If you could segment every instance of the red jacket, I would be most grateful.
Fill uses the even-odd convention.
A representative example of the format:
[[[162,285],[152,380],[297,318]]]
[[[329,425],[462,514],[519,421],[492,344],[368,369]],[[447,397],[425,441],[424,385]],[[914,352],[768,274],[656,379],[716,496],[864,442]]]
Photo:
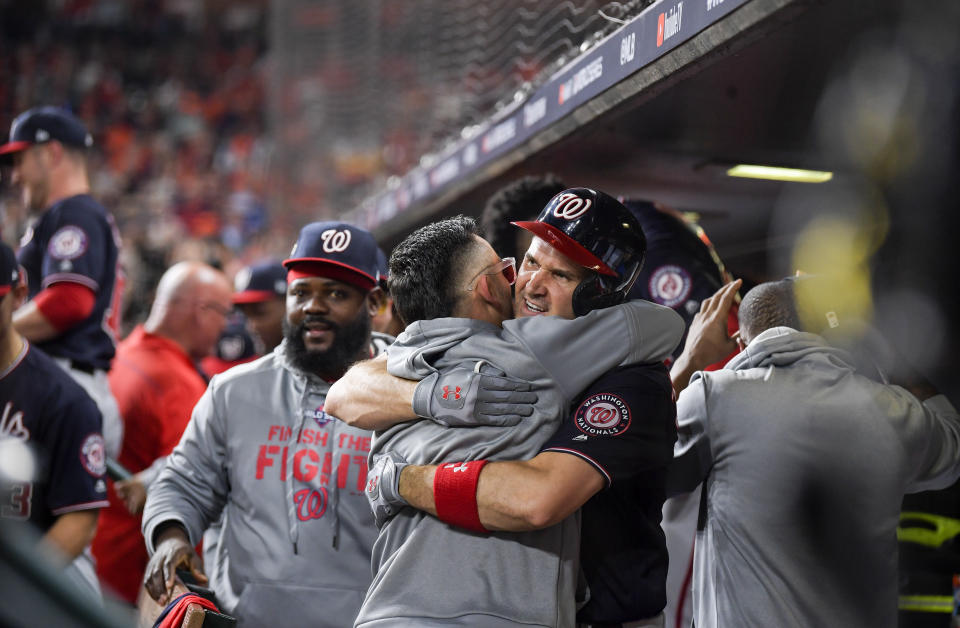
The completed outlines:
[[[157,458],[168,455],[178,442],[189,420],[194,406],[206,389],[206,382],[181,347],[167,338],[146,332],[141,325],[117,346],[116,356],[109,374],[109,382],[124,422],[124,437],[118,461],[134,474],[150,466]],[[136,602],[148,558],[141,532],[141,517],[130,515],[109,482],[108,495],[110,506],[101,511],[93,547],[98,573],[102,582],[110,589],[132,603]]]

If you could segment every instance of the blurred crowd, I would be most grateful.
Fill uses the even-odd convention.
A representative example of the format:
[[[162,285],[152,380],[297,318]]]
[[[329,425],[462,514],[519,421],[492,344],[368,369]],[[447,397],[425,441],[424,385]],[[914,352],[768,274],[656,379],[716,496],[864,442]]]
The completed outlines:
[[[89,166],[93,194],[111,210],[121,230],[128,289],[124,330],[144,317],[151,291],[163,269],[179,260],[199,260],[233,271],[242,261],[280,253],[290,246],[289,225],[271,223],[264,201],[270,151],[265,134],[263,59],[265,44],[266,2],[123,2],[108,0],[76,0],[53,3],[0,2],[0,120],[5,129],[16,114],[39,102],[68,107],[87,123],[95,140]],[[9,186],[4,186],[0,207],[3,239],[11,244],[24,231],[26,215]]]

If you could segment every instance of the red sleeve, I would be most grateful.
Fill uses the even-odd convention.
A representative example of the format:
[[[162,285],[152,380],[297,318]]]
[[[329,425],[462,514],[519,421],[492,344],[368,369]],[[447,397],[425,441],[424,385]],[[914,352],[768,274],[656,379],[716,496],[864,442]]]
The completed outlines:
[[[72,282],[57,282],[38,293],[34,300],[38,309],[51,325],[59,331],[64,331],[87,319],[93,310],[97,296],[90,287]]]

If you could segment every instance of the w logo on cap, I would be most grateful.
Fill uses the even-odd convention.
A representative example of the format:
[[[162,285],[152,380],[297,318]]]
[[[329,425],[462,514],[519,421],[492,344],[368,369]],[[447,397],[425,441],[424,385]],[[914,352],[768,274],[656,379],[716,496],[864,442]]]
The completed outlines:
[[[348,230],[340,230],[330,229],[321,233],[320,237],[323,242],[322,249],[328,253],[336,253],[345,251],[349,246],[351,239],[351,232]]]
[[[572,193],[564,193],[556,197],[553,212],[555,217],[567,220],[574,220],[580,217],[588,211],[592,205],[592,200],[582,198]]]

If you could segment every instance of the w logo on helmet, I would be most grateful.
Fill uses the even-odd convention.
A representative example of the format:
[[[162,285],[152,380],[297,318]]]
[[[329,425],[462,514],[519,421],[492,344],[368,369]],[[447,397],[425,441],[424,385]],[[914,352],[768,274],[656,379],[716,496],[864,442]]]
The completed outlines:
[[[336,253],[345,251],[349,246],[351,239],[351,232],[348,230],[340,230],[330,229],[321,233],[321,238],[323,241],[322,249],[328,253]]]
[[[574,220],[580,217],[588,211],[592,205],[592,200],[582,198],[572,193],[565,193],[558,195],[555,199],[555,205],[553,211],[553,215],[558,218],[569,220]]]

